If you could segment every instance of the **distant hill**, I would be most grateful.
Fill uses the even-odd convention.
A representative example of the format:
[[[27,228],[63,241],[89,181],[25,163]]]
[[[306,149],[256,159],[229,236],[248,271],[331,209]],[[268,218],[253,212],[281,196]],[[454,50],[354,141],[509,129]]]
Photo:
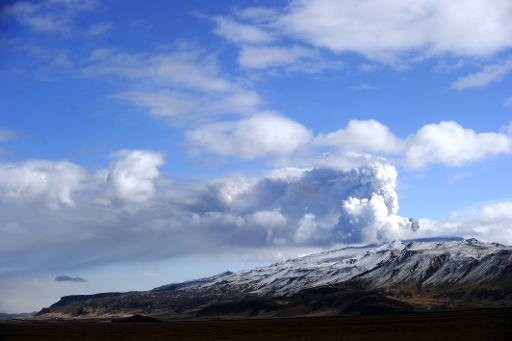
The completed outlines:
[[[0,319],[7,319],[22,318],[31,317],[37,314],[37,312],[23,313],[13,313],[15,314],[7,313],[1,313],[0,311]]]

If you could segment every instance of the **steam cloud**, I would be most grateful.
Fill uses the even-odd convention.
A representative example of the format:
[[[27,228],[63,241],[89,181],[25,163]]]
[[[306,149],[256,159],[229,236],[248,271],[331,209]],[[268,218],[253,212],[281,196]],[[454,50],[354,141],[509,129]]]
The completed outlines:
[[[398,215],[399,206],[396,191],[397,170],[393,166],[380,159],[372,159],[363,166],[347,169],[329,167],[277,169],[261,177],[230,177],[208,182],[187,181],[171,179],[161,175],[158,169],[165,161],[162,154],[151,151],[124,151],[113,154],[110,167],[92,173],[74,164],[34,161],[0,166],[0,200],[5,211],[0,220],[4,237],[0,242],[0,254],[3,268],[16,263],[16,270],[30,270],[39,266],[50,268],[67,268],[87,264],[132,259],[155,259],[200,252],[208,252],[224,248],[309,247],[324,247],[344,243],[365,243],[400,238],[409,235],[417,227],[417,223]]]

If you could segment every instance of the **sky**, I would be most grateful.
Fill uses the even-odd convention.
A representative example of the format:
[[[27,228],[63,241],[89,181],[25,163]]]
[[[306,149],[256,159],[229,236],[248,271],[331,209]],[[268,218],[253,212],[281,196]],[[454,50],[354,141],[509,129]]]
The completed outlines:
[[[512,243],[512,3],[508,0],[379,0],[199,1],[48,0],[44,1],[1,1],[0,11],[0,312],[25,312],[38,310],[65,295],[128,290],[146,290],[168,283],[257,266],[329,248],[394,240],[444,236],[474,237],[487,242]]]

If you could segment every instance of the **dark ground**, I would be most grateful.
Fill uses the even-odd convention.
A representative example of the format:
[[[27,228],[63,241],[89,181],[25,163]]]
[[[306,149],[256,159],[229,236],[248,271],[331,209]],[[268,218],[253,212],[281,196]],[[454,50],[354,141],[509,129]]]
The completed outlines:
[[[478,340],[512,340],[512,309],[489,309],[468,311],[426,313],[410,315],[317,317],[303,318],[220,320],[171,321],[158,323],[148,322],[131,322],[119,323],[83,321],[52,322],[48,321],[0,321],[0,340],[182,340],[345,340],[349,339],[366,340],[453,340],[457,341]]]

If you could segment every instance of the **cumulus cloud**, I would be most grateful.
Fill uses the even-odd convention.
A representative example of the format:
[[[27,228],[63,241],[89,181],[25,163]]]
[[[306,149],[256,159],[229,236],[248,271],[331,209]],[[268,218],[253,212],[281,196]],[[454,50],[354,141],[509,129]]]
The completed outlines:
[[[405,138],[398,137],[386,126],[376,120],[351,120],[345,128],[330,133],[317,135],[311,144],[316,148],[323,148],[328,147],[347,152],[382,154],[394,156],[402,160],[403,164],[412,169],[420,169],[432,164],[442,164],[448,166],[460,166],[495,155],[512,154],[512,135],[508,133],[506,128],[499,132],[478,132],[464,127],[453,121],[444,121],[425,125]]]
[[[316,222],[316,216],[311,213],[307,213],[298,221],[298,227],[294,234],[294,241],[301,243],[307,242],[314,238],[318,233],[318,226]]]
[[[201,149],[224,156],[234,156],[249,159],[270,155],[285,155],[292,152],[302,145],[306,144],[312,137],[311,133],[304,127],[300,124],[288,118],[273,114],[263,113],[236,121],[218,122],[201,126],[187,133],[187,138],[192,145]]]
[[[86,172],[83,168],[68,162],[51,162],[43,160],[36,160],[19,163],[0,164],[0,200],[11,203],[14,202],[24,203],[28,201],[42,201],[47,205],[51,207],[56,207],[60,205],[73,206],[74,202],[72,197],[73,193],[80,188],[86,178]]]
[[[418,170],[433,164],[441,164],[452,167],[458,167],[493,156],[512,154],[512,137],[507,126],[496,132],[480,132],[464,127],[453,121],[444,121],[424,125],[417,131],[404,138],[398,137],[385,125],[375,120],[350,120],[346,127],[333,132],[317,134],[313,139],[311,132],[298,123],[286,118],[272,114],[259,114],[241,120],[214,123],[201,126],[188,132],[187,139],[196,152],[203,151],[219,155],[249,159],[260,157],[275,156],[282,158],[281,164],[338,165],[358,164],[351,155],[369,154],[390,156],[408,168]],[[323,157],[318,157],[319,152],[323,153]]]
[[[315,139],[314,143],[320,146],[325,146],[338,147],[348,151],[356,152],[385,153],[392,153],[401,151],[403,147],[403,142],[391,132],[389,128],[376,120],[349,120],[347,127],[331,133],[325,134],[319,134]]]
[[[405,154],[405,159],[408,166],[417,169],[432,163],[440,163],[452,166],[460,166],[467,163],[477,161],[491,155],[504,154],[508,154],[512,153],[512,138],[506,134],[494,132],[490,132],[478,133],[471,129],[464,128],[458,123],[451,121],[444,121],[437,124],[429,124],[424,126],[407,141],[407,148]]]
[[[69,282],[82,283],[87,282],[86,280],[78,276],[74,276],[62,275],[54,278],[54,281],[59,282]]]
[[[471,88],[477,88],[484,87],[505,77],[508,73],[512,72],[512,57],[503,63],[491,65],[487,66],[480,71],[459,78],[451,85],[452,89],[459,90],[463,90]]]
[[[155,192],[154,181],[159,175],[158,167],[164,163],[164,158],[162,154],[153,151],[133,150],[123,150],[114,154],[114,161],[107,175],[106,180],[112,187],[116,196],[123,201],[140,203],[145,202],[152,198]]]

